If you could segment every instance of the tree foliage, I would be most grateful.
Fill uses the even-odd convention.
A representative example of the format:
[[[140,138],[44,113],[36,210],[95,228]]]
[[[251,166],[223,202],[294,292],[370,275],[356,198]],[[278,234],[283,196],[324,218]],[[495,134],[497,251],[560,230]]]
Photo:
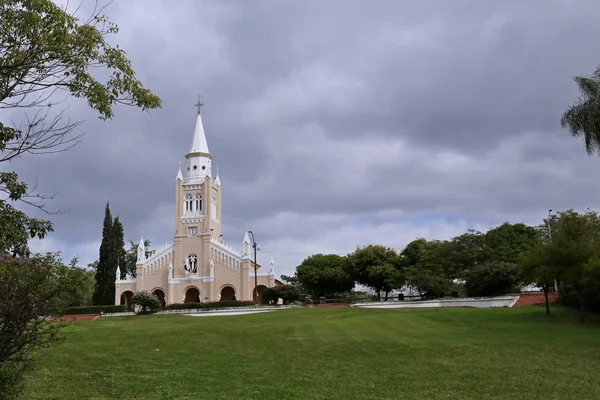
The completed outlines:
[[[133,277],[137,277],[136,276],[137,252],[139,244],[132,241],[130,241],[130,248],[126,251],[125,256],[125,268],[121,268],[121,278],[125,278],[128,274]],[[154,251],[150,249],[150,240],[146,239],[144,242],[145,252],[145,256],[148,257],[152,255]]]
[[[118,267],[121,271],[126,269],[127,266],[126,261],[126,253],[124,239],[124,231],[123,226],[118,216],[113,220],[113,228],[114,252],[115,268]],[[123,274],[123,272],[120,273]]]
[[[581,95],[575,103],[568,107],[561,117],[561,126],[568,129],[573,137],[583,137],[587,154],[591,155],[595,152],[600,155],[600,66],[590,75],[575,76],[574,80],[579,90]]]
[[[135,293],[132,297],[132,304],[139,307],[138,314],[143,314],[150,313],[153,309],[157,309],[161,306],[160,301],[158,297],[148,291],[140,291]]]
[[[516,264],[500,261],[494,261],[478,265],[471,269],[466,278],[465,286],[467,295],[475,297],[486,296],[493,296],[517,292],[519,289],[518,267]]]
[[[130,61],[122,49],[109,43],[107,36],[117,34],[118,27],[101,14],[102,10],[94,10],[89,18],[81,19],[50,0],[1,0],[0,5],[0,109],[5,111],[0,122],[0,164],[25,155],[53,153],[68,150],[80,141],[83,134],[76,132],[81,122],[66,118],[66,110],[59,107],[66,97],[83,99],[103,120],[114,117],[114,105],[121,104],[138,107],[144,110],[159,108],[162,101],[147,89],[136,77]],[[26,213],[15,208],[13,202],[20,201],[47,211],[44,201],[53,197],[40,194],[20,180],[16,173],[4,170],[0,175],[0,191],[7,195],[0,202],[0,253],[27,256],[29,252],[27,240],[34,237],[42,238],[53,229],[49,221],[29,217]],[[11,117],[16,118],[20,110],[24,113],[14,123],[9,123],[6,110],[13,110]]]
[[[39,255],[32,258],[0,258],[0,398],[5,399],[17,398],[21,391],[21,384],[24,374],[32,368],[34,350],[57,344],[60,340],[58,334],[64,323],[47,321],[46,317],[60,314],[61,310],[73,300],[73,292],[79,290],[80,278],[77,267],[64,266],[57,254]]]
[[[399,256],[394,249],[379,245],[369,245],[362,247],[358,247],[355,252],[347,256],[347,261],[345,264],[348,275],[356,282],[371,288],[376,292],[379,298],[384,291],[386,297],[391,290],[401,287],[404,283],[404,278]]]
[[[299,285],[293,284],[278,284],[273,287],[266,289],[264,293],[265,298],[271,303],[276,303],[281,298],[284,304],[288,304],[292,303],[296,301],[301,301],[305,299],[306,295],[303,290]]]
[[[103,225],[102,239],[99,252],[99,258],[95,275],[96,282],[93,300],[94,305],[103,305],[114,304],[116,272],[117,264],[117,258],[114,232],[115,234],[114,223],[108,202],[105,208],[105,215]]]
[[[349,276],[345,267],[346,258],[335,254],[316,254],[305,259],[296,269],[296,277],[298,282],[308,294],[315,298],[322,296],[328,297],[332,297],[337,293],[346,292],[350,290],[354,287],[354,280]]]

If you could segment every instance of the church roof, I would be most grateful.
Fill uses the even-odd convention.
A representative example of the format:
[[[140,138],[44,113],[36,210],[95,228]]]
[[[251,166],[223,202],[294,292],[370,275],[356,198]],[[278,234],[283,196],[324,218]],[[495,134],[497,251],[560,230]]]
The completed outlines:
[[[209,153],[208,145],[203,125],[202,119],[200,113],[198,113],[196,123],[193,141],[189,153],[194,153],[198,152],[203,153]]]

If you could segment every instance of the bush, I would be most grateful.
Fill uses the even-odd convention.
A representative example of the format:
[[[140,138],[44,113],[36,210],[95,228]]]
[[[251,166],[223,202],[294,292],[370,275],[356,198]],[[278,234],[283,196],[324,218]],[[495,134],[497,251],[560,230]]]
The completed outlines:
[[[139,306],[138,314],[146,314],[151,313],[153,309],[156,309],[160,307],[160,301],[157,296],[154,295],[147,291],[140,291],[135,293],[132,297],[132,305]]]
[[[96,306],[88,306],[68,307],[61,311],[61,315],[66,315],[89,314],[112,313],[126,312],[127,310],[126,306],[122,305],[100,305]]]
[[[13,399],[20,395],[24,374],[34,366],[36,350],[57,344],[63,340],[58,335],[65,323],[48,321],[45,317],[59,314],[68,304],[70,294],[75,288],[70,268],[64,265],[57,255],[49,254],[43,257],[37,256],[30,258],[0,258],[0,320],[0,399]]]
[[[217,309],[235,307],[244,307],[253,306],[257,304],[252,301],[219,301],[217,302],[193,303],[175,303],[171,304],[166,307],[167,310],[192,309]]]
[[[476,266],[467,276],[465,284],[466,292],[468,296],[493,296],[517,292],[519,283],[518,274],[518,268],[516,264],[501,262],[491,262]]]
[[[588,290],[581,293],[584,301],[584,304],[586,311],[597,313],[600,313],[600,291],[594,290]],[[567,293],[561,292],[557,300],[557,304],[559,304],[569,308],[580,309],[579,298],[576,292],[571,292]]]
[[[289,304],[295,301],[300,301],[305,299],[305,295],[302,289],[299,285],[287,284],[279,284],[272,287],[266,289],[263,296],[273,303],[277,303],[278,299],[281,298],[284,304]]]

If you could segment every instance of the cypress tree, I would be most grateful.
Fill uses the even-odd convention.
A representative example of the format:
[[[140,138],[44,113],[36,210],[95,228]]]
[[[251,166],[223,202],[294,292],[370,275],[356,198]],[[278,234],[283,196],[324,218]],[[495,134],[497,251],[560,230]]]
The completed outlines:
[[[115,276],[115,272],[110,272],[116,270],[115,259],[115,242],[113,224],[113,220],[108,202],[105,209],[105,216],[103,226],[102,241],[100,247],[98,264],[97,264],[95,277],[96,281],[93,297],[93,303],[96,305],[107,305],[114,304]]]
[[[122,280],[125,276],[127,271],[126,254],[124,239],[124,231],[122,223],[120,221],[118,216],[113,220],[114,248],[114,253],[116,262],[112,271],[113,283],[116,277],[116,271],[117,265],[120,269],[121,277]],[[114,291],[114,284],[113,289]]]

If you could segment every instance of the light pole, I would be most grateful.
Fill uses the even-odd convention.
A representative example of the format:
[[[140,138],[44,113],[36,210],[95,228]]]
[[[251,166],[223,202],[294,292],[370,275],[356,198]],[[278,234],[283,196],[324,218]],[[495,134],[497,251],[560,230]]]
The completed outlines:
[[[551,231],[551,227],[550,222],[552,209],[549,209],[548,214],[548,223],[547,221],[548,230],[549,240],[552,241]],[[558,288],[557,281],[558,280],[554,279],[554,283],[555,291],[558,292]]]
[[[258,303],[257,279],[257,244],[255,241],[254,235],[252,231],[248,231],[248,232],[252,237],[252,242],[253,242],[252,246],[254,250],[254,278],[255,282],[254,295],[254,299],[255,303]]]

